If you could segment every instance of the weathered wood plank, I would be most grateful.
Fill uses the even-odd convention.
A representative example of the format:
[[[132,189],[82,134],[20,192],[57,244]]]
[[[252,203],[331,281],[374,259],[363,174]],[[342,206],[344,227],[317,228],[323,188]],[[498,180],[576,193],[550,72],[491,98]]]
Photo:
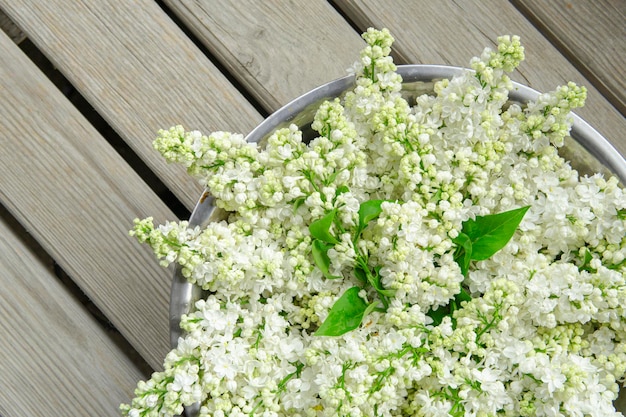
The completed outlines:
[[[511,3],[493,0],[476,2],[472,1],[437,2],[406,0],[402,1],[356,0],[337,0],[337,4],[362,30],[368,26],[388,27],[396,39],[394,46],[397,61],[401,63],[421,63],[454,65],[467,67],[471,57],[480,53],[485,46],[494,46],[497,36],[505,34],[519,34],[526,49],[526,60],[512,78],[541,91],[547,91],[570,80],[586,86],[589,92],[586,106],[577,113],[604,135],[622,154],[626,156],[626,120],[556,48],[534,28]]]
[[[0,30],[3,30],[14,42],[18,44],[24,40],[26,36],[8,17],[5,13],[0,10]]]
[[[626,3],[622,0],[607,0],[599,2],[580,0],[557,0],[548,2],[536,0],[514,0],[513,2],[574,64],[579,70],[584,73],[621,113],[626,117],[626,80],[623,75],[626,67]]]
[[[345,75],[347,70],[358,57],[358,52],[365,45],[358,33],[354,31],[338,12],[325,1],[317,0],[302,2],[272,0],[268,1],[224,1],[164,0],[169,6],[246,89],[269,111],[275,110],[293,99],[318,86]]]
[[[0,375],[0,414],[4,417],[17,417],[21,416],[46,417],[53,415],[74,416],[119,416],[117,408],[121,402],[128,402],[137,380],[145,377],[135,364],[130,360],[82,305],[68,292],[51,271],[51,259],[48,263],[27,244],[6,217],[6,211],[0,207],[0,305]]]
[[[175,219],[174,215],[85,119],[4,33],[0,33],[0,131],[3,135],[0,150],[0,200],[74,280],[150,364],[157,369],[169,350],[168,319],[169,289],[172,274],[160,267],[147,247],[140,245],[126,234],[134,218],[154,215],[156,220]]]
[[[201,193],[201,187],[187,179],[181,166],[167,164],[150,146],[157,130],[175,124],[183,124],[186,128],[205,131],[232,130],[244,133],[250,130],[261,120],[261,116],[152,0],[125,1],[103,0],[70,1],[66,0],[24,0],[20,1],[0,0],[0,6],[22,29],[129,145],[180,199],[189,208],[193,207]]]

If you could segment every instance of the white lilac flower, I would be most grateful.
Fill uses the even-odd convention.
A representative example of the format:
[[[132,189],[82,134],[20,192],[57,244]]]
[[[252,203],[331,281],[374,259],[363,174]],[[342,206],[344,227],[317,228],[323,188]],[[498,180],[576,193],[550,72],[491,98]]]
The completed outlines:
[[[435,84],[433,93],[417,97],[411,106],[401,95],[402,81],[389,54],[393,39],[388,31],[370,29],[362,35],[367,45],[352,68],[356,86],[342,98],[325,102],[317,109],[312,126],[318,135],[307,143],[295,125],[277,130],[261,145],[245,143],[243,136],[220,131],[207,136],[178,126],[160,132],[154,146],[170,161],[180,163],[209,190],[229,218],[201,229],[183,221],[154,226],[153,219],[137,220],[131,234],[151,247],[163,265],[177,263],[183,276],[206,292],[180,323],[185,334],[166,358],[163,370],[138,384],[132,404],[120,406],[127,416],[174,416],[193,403],[200,403],[200,416],[224,417],[345,416],[620,416],[612,404],[626,371],[626,194],[616,178],[579,174],[558,152],[571,128],[570,110],[583,105],[586,91],[571,82],[524,105],[507,102],[512,85],[508,74],[525,58],[518,36],[498,38],[498,48],[486,50],[469,63],[473,70]],[[470,237],[479,219],[529,206],[504,246],[487,256],[478,254],[464,263],[468,250],[479,250],[485,235]],[[339,327],[341,332],[319,335],[324,327]]]

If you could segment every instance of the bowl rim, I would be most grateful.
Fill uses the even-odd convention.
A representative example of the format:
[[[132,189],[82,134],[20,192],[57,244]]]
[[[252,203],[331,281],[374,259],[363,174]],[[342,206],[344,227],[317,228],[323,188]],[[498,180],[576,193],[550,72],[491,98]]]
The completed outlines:
[[[355,75],[347,75],[317,87],[291,101],[274,112],[253,129],[245,138],[249,142],[259,142],[273,133],[276,129],[287,125],[312,106],[318,107],[323,101],[340,96],[355,85]],[[573,123],[570,136],[588,152],[626,184],[626,160],[608,140],[580,117],[573,113]],[[169,315],[170,323],[170,344],[174,349],[183,333],[180,327],[180,318],[191,310],[192,304],[202,295],[202,289],[186,281],[177,267],[175,271],[171,287]],[[397,73],[403,78],[403,83],[426,82],[452,77],[471,70],[463,67],[440,65],[411,64],[411,65],[397,65]],[[189,219],[189,227],[199,226],[210,220],[214,207],[214,199],[206,190],[200,197]],[[525,102],[538,99],[540,91],[514,81],[509,97],[514,101]]]

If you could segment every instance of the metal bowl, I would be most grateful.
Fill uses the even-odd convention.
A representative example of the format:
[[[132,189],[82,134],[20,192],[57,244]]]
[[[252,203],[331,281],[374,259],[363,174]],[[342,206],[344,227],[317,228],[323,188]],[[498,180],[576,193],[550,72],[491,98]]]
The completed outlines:
[[[310,126],[316,111],[322,102],[342,96],[355,85],[353,76],[346,76],[316,88],[290,102],[272,114],[247,135],[246,141],[261,143],[277,129],[296,124],[303,133],[303,141],[312,140],[316,135]],[[598,132],[578,116],[574,115],[574,122],[570,133],[571,138],[562,149],[564,156],[571,161],[573,166],[581,172],[586,173],[601,172],[614,174],[626,185],[626,161],[614,147]],[[420,95],[432,92],[434,83],[439,80],[457,75],[469,69],[458,67],[435,65],[399,65],[396,71],[403,79],[402,95],[411,103]],[[171,346],[175,347],[182,332],[179,325],[181,316],[190,312],[195,302],[202,297],[202,289],[187,282],[177,268],[172,284],[170,304],[170,332]],[[190,225],[204,227],[210,222],[223,218],[224,213],[215,207],[213,197],[205,191],[200,198],[189,219]],[[537,98],[540,93],[532,88],[514,82],[514,89],[508,94],[512,101],[523,103]],[[187,407],[186,412],[188,417],[197,415],[197,407]]]

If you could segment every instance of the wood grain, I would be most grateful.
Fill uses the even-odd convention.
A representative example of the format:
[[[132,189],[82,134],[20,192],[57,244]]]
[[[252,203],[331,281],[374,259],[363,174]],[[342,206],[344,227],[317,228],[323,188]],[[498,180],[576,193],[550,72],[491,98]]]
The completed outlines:
[[[343,75],[364,44],[349,22],[324,1],[266,1],[164,0],[230,74],[226,78],[152,0],[121,2],[113,0],[0,0],[0,6],[21,28],[189,209],[194,205],[202,188],[189,180],[181,167],[168,166],[150,146],[157,129],[178,123],[202,131],[229,130],[246,133],[262,119],[261,114],[229,80],[234,79],[268,112],[318,85]],[[148,249],[126,236],[134,217],[154,216],[157,223],[176,218],[105,140],[4,34],[0,35],[0,200],[89,297],[153,368],[158,369],[169,349],[168,312],[171,271],[161,269]],[[141,374],[21,240],[0,219],[0,268],[7,272],[0,275],[0,413],[5,417],[28,415],[115,415],[118,402],[127,400]],[[591,72],[608,85],[621,82],[621,66],[615,71],[605,62],[613,50],[592,51],[602,34],[588,34],[580,38],[573,32],[540,32],[512,3],[493,0],[440,2],[406,0],[388,1],[335,0],[344,14],[363,31],[369,26],[389,27],[396,37],[395,56],[398,63],[437,63],[464,66],[487,45],[494,45],[498,34],[520,33],[527,48],[527,58],[514,79],[544,91],[570,80],[591,86]],[[587,107],[579,113],[626,154],[626,120],[603,96],[603,88],[591,88]],[[603,57],[589,70],[567,62],[566,54],[578,54],[585,63],[598,52]],[[547,11],[542,15],[535,11],[534,23],[561,25],[557,11]],[[590,11],[602,25],[604,10],[582,2],[569,2]],[[563,38],[563,44],[551,43],[544,35]],[[536,0],[518,0],[532,11]]]
[[[613,143],[622,154],[626,156],[626,120],[558,50],[510,3],[496,0],[474,1],[437,2],[406,0],[393,1],[355,0],[337,0],[337,4],[362,29],[369,26],[389,28],[396,39],[394,46],[397,61],[401,63],[424,63],[454,65],[467,67],[471,58],[480,53],[485,46],[495,46],[497,36],[505,34],[519,34],[526,49],[526,60],[512,76],[515,80],[541,91],[548,91],[571,80],[586,86],[589,91],[586,107],[576,112]]]
[[[233,75],[269,113],[313,88],[348,74],[347,70],[357,58],[364,44],[360,37],[328,2],[320,0],[300,1],[273,0],[269,1],[165,0],[169,6]]]
[[[2,137],[0,152],[0,200],[73,279],[152,366],[158,368],[169,349],[168,316],[170,273],[159,266],[147,247],[137,244],[127,233],[135,217],[155,216],[155,220],[176,219],[173,214],[71,104],[13,43],[4,33],[0,33],[0,130]],[[2,259],[12,256],[0,252]]]
[[[189,129],[198,129],[208,133],[215,130],[229,130],[246,133],[260,122],[261,116],[152,0],[121,1],[107,0],[87,0],[78,2],[69,0],[26,0],[20,1],[0,0],[0,6],[22,29],[117,132],[188,208],[193,208],[203,189],[193,181],[187,181],[184,169],[177,165],[167,165],[151,145],[158,129],[180,123]]]
[[[128,402],[138,379],[146,377],[116,344],[83,306],[68,292],[50,270],[51,260],[47,263],[26,244],[13,226],[5,218],[4,210],[0,214],[0,297],[0,368],[0,410],[3,417],[30,416],[34,417],[65,416],[119,416],[117,409],[121,402]]]
[[[514,0],[513,2],[535,26],[563,52],[567,57],[607,98],[622,114],[626,117],[626,80],[623,75],[626,67],[626,3],[622,0],[589,1],[583,0],[556,0],[548,2],[537,0]]]
[[[14,42],[18,44],[22,42],[26,37],[24,33],[9,19],[7,15],[0,10],[0,30],[4,31]]]

